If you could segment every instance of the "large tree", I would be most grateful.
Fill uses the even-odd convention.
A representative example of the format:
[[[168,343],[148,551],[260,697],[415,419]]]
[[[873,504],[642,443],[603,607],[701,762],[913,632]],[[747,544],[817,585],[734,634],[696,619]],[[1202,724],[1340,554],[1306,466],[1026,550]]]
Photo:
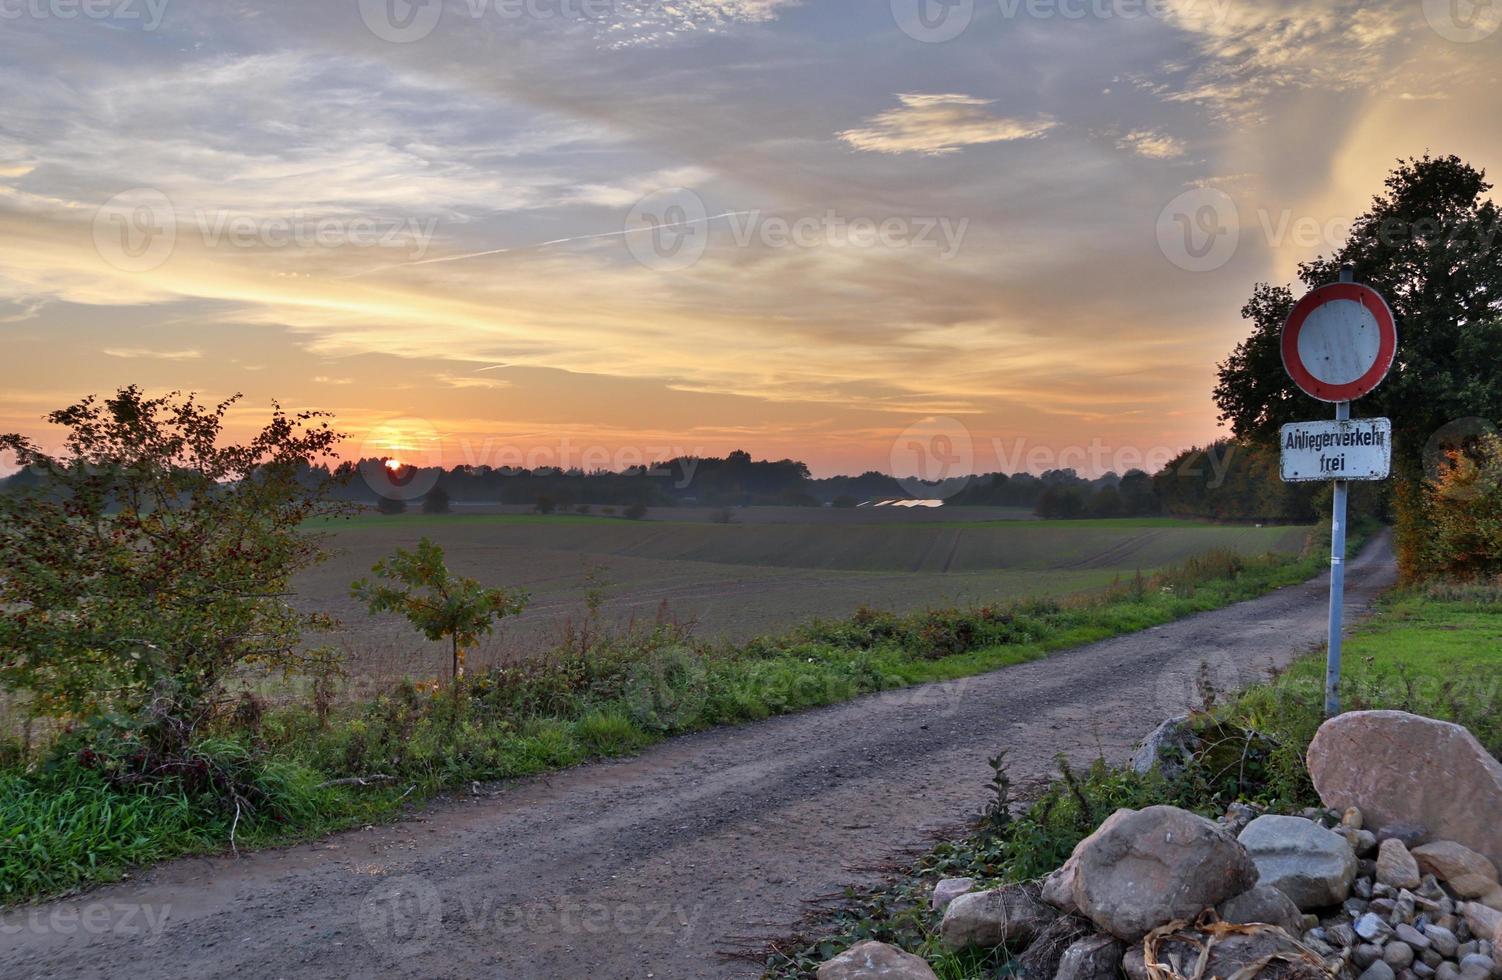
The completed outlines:
[[[1355,416],[1388,416],[1394,423],[1395,492],[1400,556],[1406,574],[1416,574],[1428,523],[1421,491],[1426,446],[1432,456],[1439,447],[1434,437],[1451,422],[1475,418],[1493,422],[1502,417],[1502,255],[1497,238],[1502,228],[1484,173],[1453,156],[1400,160],[1367,211],[1353,223],[1348,240],[1335,254],[1299,265],[1300,292],[1337,280],[1342,263],[1354,265],[1356,278],[1384,293],[1395,315],[1400,339],[1394,370],[1382,386],[1355,405]],[[1284,422],[1329,416],[1331,408],[1303,395],[1285,373],[1279,352],[1282,326],[1297,297],[1291,287],[1259,283],[1242,312],[1254,330],[1220,366],[1214,398],[1238,438],[1266,442]]]

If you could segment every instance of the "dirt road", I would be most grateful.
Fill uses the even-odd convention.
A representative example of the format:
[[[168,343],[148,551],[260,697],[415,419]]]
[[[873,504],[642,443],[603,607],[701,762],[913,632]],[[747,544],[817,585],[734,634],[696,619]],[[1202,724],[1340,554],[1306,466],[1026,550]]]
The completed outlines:
[[[988,755],[1006,747],[1016,780],[1041,777],[1057,752],[1121,759],[1158,721],[1193,702],[1202,663],[1221,688],[1247,682],[1324,638],[1325,583],[1318,580],[1233,607],[986,675],[670,741],[637,757],[498,786],[468,800],[439,802],[400,825],[344,833],[322,843],[246,856],[181,861],[62,903],[16,911],[0,918],[0,976],[65,978],[290,977],[683,978],[755,975],[755,967],[716,955],[737,941],[778,934],[800,915],[802,900],[837,890],[882,860],[922,845],[932,831],[955,824],[982,802]],[[1374,541],[1349,568],[1348,616],[1356,615],[1394,578],[1389,542]]]

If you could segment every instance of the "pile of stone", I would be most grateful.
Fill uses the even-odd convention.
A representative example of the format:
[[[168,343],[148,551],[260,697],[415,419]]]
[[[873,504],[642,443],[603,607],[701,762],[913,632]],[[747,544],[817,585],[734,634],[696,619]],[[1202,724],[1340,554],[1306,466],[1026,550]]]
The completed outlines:
[[[1325,808],[1296,815],[1266,814],[1238,804],[1217,822],[1168,805],[1118,811],[1078,845],[1067,863],[1043,881],[979,891],[970,879],[946,879],[934,889],[933,906],[943,911],[939,937],[946,950],[1005,947],[1016,957],[1022,980],[1113,980],[1123,973],[1132,980],[1249,980],[1254,977],[1365,980],[1502,980],[1502,767],[1461,727],[1396,712],[1358,712],[1326,722],[1309,748],[1309,770]],[[922,959],[873,941],[854,948],[820,967],[819,980],[926,980],[935,976]]]

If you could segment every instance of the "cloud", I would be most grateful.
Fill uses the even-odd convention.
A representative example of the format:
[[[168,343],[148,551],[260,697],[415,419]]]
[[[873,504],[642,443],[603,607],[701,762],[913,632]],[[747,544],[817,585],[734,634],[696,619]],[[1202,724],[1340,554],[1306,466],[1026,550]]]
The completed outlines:
[[[996,115],[987,109],[994,101],[958,94],[909,94],[897,94],[901,105],[870,118],[868,127],[848,130],[836,134],[840,139],[858,150],[891,154],[915,152],[930,155],[950,154],[966,146],[1036,138],[1058,125],[1048,117],[1026,120]]]
[[[1260,117],[1265,101],[1280,91],[1305,89],[1348,90],[1384,83],[1391,75],[1394,51],[1401,42],[1433,36],[1423,28],[1417,4],[1371,4],[1358,0],[1266,0],[1252,4],[1225,0],[1168,0],[1168,21],[1187,33],[1198,48],[1195,58],[1165,68],[1182,79],[1166,84],[1160,74],[1148,84],[1170,101],[1202,103],[1224,117]]]
[[[1137,130],[1120,137],[1116,143],[1117,147],[1150,159],[1173,159],[1184,156],[1187,146],[1183,140],[1151,130]]]
[[[172,350],[155,350],[144,348],[104,348],[101,352],[107,356],[125,359],[148,359],[172,361],[179,361],[198,360],[203,356],[201,351],[194,349]]]

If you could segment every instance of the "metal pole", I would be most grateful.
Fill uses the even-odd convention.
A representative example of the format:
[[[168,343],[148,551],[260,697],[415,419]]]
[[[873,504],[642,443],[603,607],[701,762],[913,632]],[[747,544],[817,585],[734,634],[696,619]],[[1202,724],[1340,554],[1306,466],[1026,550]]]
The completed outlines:
[[[1327,718],[1340,714],[1339,686],[1341,674],[1344,579],[1344,559],[1346,548],[1346,530],[1348,482],[1344,480],[1335,480],[1332,507],[1331,575],[1327,647],[1328,651],[1325,693],[1325,711]],[[1336,421],[1344,421],[1350,419],[1350,402],[1341,402],[1336,405]]]
[[[1339,686],[1341,675],[1344,580],[1344,560],[1346,548],[1346,534],[1348,481],[1335,480],[1333,490],[1332,510],[1331,573],[1327,647],[1327,666],[1325,688],[1325,711],[1327,718],[1340,714]],[[1350,420],[1350,402],[1338,402],[1336,406],[1336,421]],[[1354,267],[1348,263],[1341,267],[1340,282],[1354,282]]]

